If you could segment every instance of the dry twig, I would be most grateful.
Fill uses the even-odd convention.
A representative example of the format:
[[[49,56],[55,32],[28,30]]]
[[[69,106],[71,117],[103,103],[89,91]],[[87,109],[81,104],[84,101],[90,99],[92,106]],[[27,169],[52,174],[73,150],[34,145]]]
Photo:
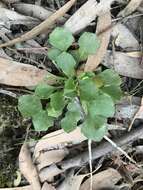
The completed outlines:
[[[57,19],[63,16],[64,16],[64,15],[71,7],[75,2],[77,0],[70,0],[69,2],[64,5],[64,6],[54,13],[44,21],[42,23],[35,27],[30,31],[17,38],[10,41],[6,43],[0,45],[0,48],[14,45],[14,44],[22,42],[33,38],[40,34],[45,32],[51,25],[55,23]]]

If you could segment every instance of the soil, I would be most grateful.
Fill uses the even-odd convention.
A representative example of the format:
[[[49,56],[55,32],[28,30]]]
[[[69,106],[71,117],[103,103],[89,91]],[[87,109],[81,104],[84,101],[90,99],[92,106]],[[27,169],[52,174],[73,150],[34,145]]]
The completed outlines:
[[[16,172],[18,169],[17,163],[17,159],[19,152],[20,148],[20,144],[19,143],[23,141],[24,133],[24,127],[22,123],[22,119],[17,109],[17,100],[11,97],[0,94],[0,187],[9,187],[13,186],[13,182],[16,176]]]

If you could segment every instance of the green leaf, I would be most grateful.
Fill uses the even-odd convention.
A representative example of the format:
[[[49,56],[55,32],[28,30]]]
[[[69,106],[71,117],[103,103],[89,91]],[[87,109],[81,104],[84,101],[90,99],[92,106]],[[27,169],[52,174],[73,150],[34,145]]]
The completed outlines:
[[[81,115],[79,107],[77,103],[73,101],[72,102],[68,104],[67,108],[68,110],[65,116],[62,120],[61,122],[61,126],[66,132],[70,132],[74,130],[77,126],[77,122],[81,119]]]
[[[58,56],[62,53],[61,52],[59,49],[51,48],[53,49],[48,50],[48,55],[49,59],[54,60],[54,62],[57,57]]]
[[[95,74],[94,73],[89,71],[90,72],[85,72],[81,73],[78,77],[79,79],[83,79],[83,80],[87,78],[90,78],[91,80],[94,79],[95,78]],[[94,81],[95,80],[93,80],[93,81]]]
[[[75,68],[76,63],[72,55],[68,53],[64,52],[63,53],[59,55],[56,59],[56,62],[58,66],[65,74],[65,75],[69,76],[73,76],[75,73],[74,66]]]
[[[77,96],[76,93],[76,86],[75,81],[71,78],[69,78],[69,79],[65,81],[64,92],[64,96],[67,97],[71,97],[69,98]]]
[[[56,110],[62,110],[64,108],[65,104],[63,93],[64,92],[56,92],[50,96],[50,101],[51,99],[50,103],[51,107],[52,107]]]
[[[113,85],[109,86],[106,86],[101,88],[102,92],[106,93],[106,94],[110,95],[114,102],[115,102],[121,99],[121,98],[123,94],[120,87],[118,86]]]
[[[79,43],[81,53],[82,51],[83,53],[81,54],[87,53],[88,55],[92,54],[96,54],[95,53],[100,46],[99,40],[98,39],[96,35],[92,33],[88,32],[84,32],[79,39],[78,43]]]
[[[91,100],[95,99],[96,96],[98,92],[98,89],[97,89],[95,84],[92,79],[88,78],[86,78],[84,79],[79,81],[79,86],[80,98],[83,100],[91,101]]]
[[[43,99],[48,99],[52,93],[53,93],[56,88],[47,84],[43,83],[44,84],[40,84],[36,87],[35,94],[36,95],[40,98]]]
[[[31,95],[24,95],[20,97],[18,101],[18,108],[21,113],[24,117],[30,117],[34,115],[38,112],[42,110],[42,106],[40,101],[38,97]]]
[[[92,118],[96,117],[98,115],[106,117],[112,117],[114,114],[115,110],[114,103],[112,99],[109,95],[105,94],[99,94],[95,99],[94,101],[89,102],[88,107],[90,116],[92,116]]]
[[[87,138],[98,142],[99,140],[100,142],[106,133],[107,131],[106,125],[105,127],[106,120],[105,118],[98,116],[97,115],[94,119],[94,120],[89,117],[87,117],[87,118],[83,124],[82,125],[81,131]]]
[[[56,110],[49,105],[47,108],[48,116],[55,117],[55,118],[59,117],[62,113],[63,110],[62,109],[60,110]]]
[[[56,48],[61,50],[62,51],[66,51],[72,44],[74,40],[74,37],[73,37],[71,32],[68,29],[60,27],[56,27],[58,28],[55,28],[51,34],[49,36],[49,40],[50,44]]]
[[[52,126],[54,121],[53,117],[48,116],[48,115],[47,111],[41,110],[43,111],[38,112],[37,114],[32,117],[32,121],[35,129],[37,131],[45,131],[50,127]]]
[[[69,53],[73,56],[77,63],[82,62],[80,61],[84,61],[88,58],[88,54],[84,53],[86,52],[83,52],[79,49],[75,50],[70,50]]]
[[[105,84],[106,85],[114,85],[118,86],[121,85],[122,82],[120,77],[114,70],[110,69],[106,69],[106,70],[99,74],[98,76],[100,76]]]

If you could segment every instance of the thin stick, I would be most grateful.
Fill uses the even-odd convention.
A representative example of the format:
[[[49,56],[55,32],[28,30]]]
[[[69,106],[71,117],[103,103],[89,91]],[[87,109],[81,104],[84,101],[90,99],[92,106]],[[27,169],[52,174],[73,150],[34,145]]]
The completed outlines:
[[[89,160],[90,174],[90,190],[94,189],[93,188],[93,174],[92,170],[93,172],[92,163],[92,152],[91,148],[92,140],[88,140],[88,148],[89,156]]]
[[[114,147],[119,151],[127,158],[128,158],[128,160],[135,164],[136,164],[136,161],[131,158],[126,152],[113,141],[109,138],[106,136],[104,136],[104,139],[107,141]]]
[[[7,42],[3,44],[0,44],[0,48],[14,45],[14,44],[29,40],[30,39],[31,39],[44,32],[48,30],[51,25],[55,23],[57,19],[65,15],[66,12],[72,7],[76,0],[71,0],[69,1],[62,7],[57,11],[50,16],[44,21],[42,23],[35,27],[33,29],[19,37]]]

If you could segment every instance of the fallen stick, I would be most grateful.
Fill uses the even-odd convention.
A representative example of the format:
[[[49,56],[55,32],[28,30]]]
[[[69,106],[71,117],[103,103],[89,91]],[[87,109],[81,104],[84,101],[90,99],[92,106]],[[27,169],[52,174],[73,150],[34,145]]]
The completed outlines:
[[[77,0],[71,0],[67,3],[61,8],[53,14],[40,24],[37,26],[33,28],[33,29],[19,37],[8,42],[0,45],[0,48],[14,45],[14,44],[22,42],[33,38],[40,34],[45,32],[51,25],[55,23],[57,19],[65,15],[65,14],[71,7],[76,1]]]
[[[58,164],[58,167],[55,165],[54,164],[48,167],[41,170],[40,175],[39,173],[41,182],[43,182],[49,179],[50,178],[62,173],[71,168],[76,167],[82,166],[89,162],[88,150],[87,152],[84,152],[75,157],[68,160],[66,160]],[[127,133],[123,136],[115,140],[113,140],[117,145],[118,147],[121,146],[128,144],[138,139],[143,133],[143,126],[139,126],[141,127],[132,130],[131,132]],[[92,159],[94,160],[99,158],[104,155],[108,154],[115,150],[115,149],[110,143],[106,142],[102,142],[100,145],[94,148],[92,148]]]

